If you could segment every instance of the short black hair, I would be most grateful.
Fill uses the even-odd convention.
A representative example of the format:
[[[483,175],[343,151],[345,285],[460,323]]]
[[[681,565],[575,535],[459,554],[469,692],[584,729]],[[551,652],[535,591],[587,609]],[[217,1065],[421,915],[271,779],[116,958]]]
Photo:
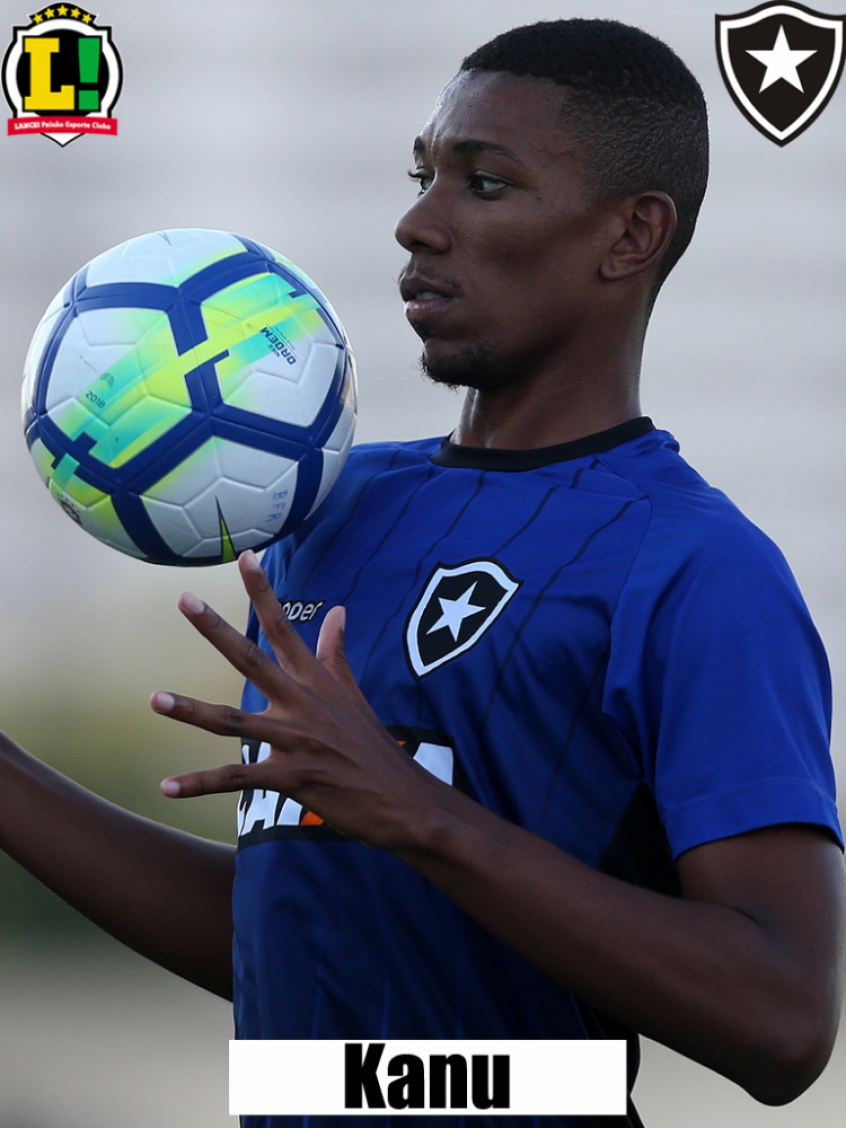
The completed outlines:
[[[659,268],[654,294],[685,250],[692,237],[708,178],[708,133],[707,110],[702,90],[692,73],[669,46],[643,30],[611,19],[566,19],[517,27],[489,41],[462,60],[461,71],[481,70],[549,80],[568,89],[566,128],[579,148],[584,163],[591,202],[652,190],[665,191],[674,201],[678,215],[678,228]]]

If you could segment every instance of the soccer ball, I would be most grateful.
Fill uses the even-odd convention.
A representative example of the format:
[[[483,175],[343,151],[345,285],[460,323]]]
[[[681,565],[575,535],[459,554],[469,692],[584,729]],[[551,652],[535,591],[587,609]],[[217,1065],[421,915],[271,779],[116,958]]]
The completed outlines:
[[[65,512],[91,534],[124,553],[153,563],[194,566],[229,562],[247,548],[260,549],[292,531],[321,503],[343,467],[352,439],[356,416],[356,382],[353,358],[346,333],[328,301],[307,276],[284,257],[247,238],[218,231],[191,229],[156,232],[134,238],[93,259],[67,283],[49,306],[35,332],[26,360],[23,393],[24,428],[28,446],[42,479]]]

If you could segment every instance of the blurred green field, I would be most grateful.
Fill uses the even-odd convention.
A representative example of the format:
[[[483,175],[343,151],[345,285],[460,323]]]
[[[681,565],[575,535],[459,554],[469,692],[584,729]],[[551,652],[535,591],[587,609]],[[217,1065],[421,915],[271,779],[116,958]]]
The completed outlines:
[[[209,796],[196,801],[169,801],[159,793],[159,781],[167,775],[238,758],[238,742],[217,740],[200,731],[170,723],[144,708],[142,692],[139,701],[98,705],[95,695],[83,703],[29,701],[22,699],[3,703],[2,726],[6,733],[36,756],[98,794],[141,815],[219,841],[234,842],[236,796]],[[86,944],[97,941],[97,930],[0,851],[0,945],[30,946],[34,943]]]

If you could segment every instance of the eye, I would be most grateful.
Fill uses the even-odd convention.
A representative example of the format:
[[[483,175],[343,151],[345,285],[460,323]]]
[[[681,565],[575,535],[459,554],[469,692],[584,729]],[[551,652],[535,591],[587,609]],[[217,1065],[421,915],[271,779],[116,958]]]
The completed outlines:
[[[507,186],[506,182],[496,177],[479,172],[475,172],[468,177],[468,183],[471,190],[479,196],[493,196],[499,191]]]
[[[408,177],[417,182],[419,190],[418,194],[422,195],[431,185],[433,179],[432,175],[421,169],[408,170]]]

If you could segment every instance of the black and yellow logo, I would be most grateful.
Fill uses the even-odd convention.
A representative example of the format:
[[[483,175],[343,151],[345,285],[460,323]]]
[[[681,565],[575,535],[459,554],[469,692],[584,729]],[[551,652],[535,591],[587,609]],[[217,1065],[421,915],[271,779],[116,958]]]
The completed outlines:
[[[96,16],[74,5],[60,4],[44,8],[32,15],[29,26],[14,28],[14,37],[3,62],[2,77],[4,92],[14,115],[8,119],[8,135],[40,133],[63,146],[83,134],[117,135],[117,120],[112,114],[122,86],[122,65],[111,35],[111,27],[96,25]]]

